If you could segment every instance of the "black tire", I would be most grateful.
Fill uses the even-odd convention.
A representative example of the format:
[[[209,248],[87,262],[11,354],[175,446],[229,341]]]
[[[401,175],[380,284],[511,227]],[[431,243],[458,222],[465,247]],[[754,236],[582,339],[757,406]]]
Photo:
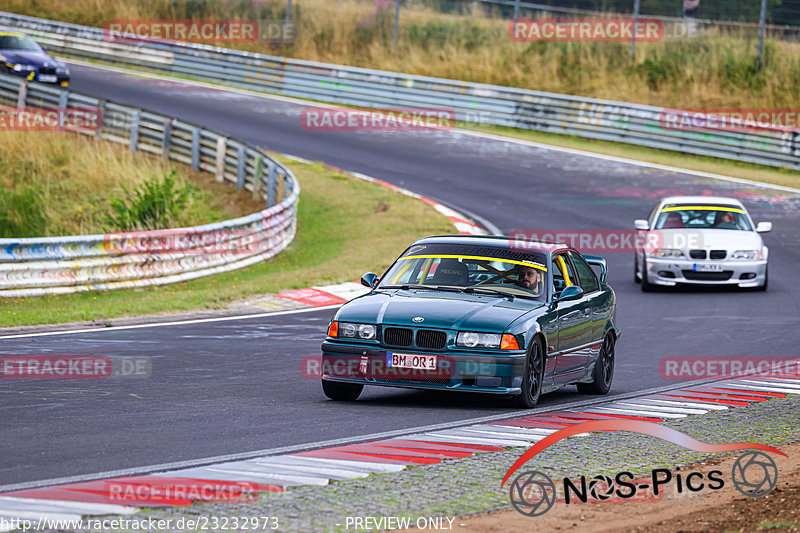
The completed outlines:
[[[363,384],[345,383],[322,380],[322,385],[323,391],[328,398],[337,401],[354,401],[359,397],[363,389]]]
[[[638,265],[638,258],[635,254],[634,259],[634,282],[636,283],[640,283],[641,281],[639,277],[638,276],[639,272]]]
[[[613,334],[609,333],[605,336],[594,370],[592,383],[578,383],[577,388],[579,393],[601,395],[605,394],[610,390],[613,379],[613,374],[615,358],[615,340]]]
[[[526,358],[525,373],[522,384],[522,393],[513,397],[512,403],[514,407],[528,409],[533,408],[538,402],[541,395],[544,364],[544,348],[540,337],[536,336],[532,341]]]
[[[652,292],[656,290],[656,285],[650,283],[647,275],[646,268],[643,268],[641,274],[641,288],[642,292]]]

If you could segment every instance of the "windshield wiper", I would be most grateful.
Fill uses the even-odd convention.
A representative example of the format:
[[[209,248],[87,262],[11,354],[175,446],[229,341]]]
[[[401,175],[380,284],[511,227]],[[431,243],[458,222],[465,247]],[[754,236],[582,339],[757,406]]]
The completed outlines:
[[[433,290],[437,290],[455,292],[460,292],[461,288],[458,287],[442,286],[424,285],[414,284],[404,284],[400,285],[388,285],[379,288],[392,289],[399,289],[406,290],[410,289]]]
[[[469,293],[481,293],[496,294],[513,298],[516,296],[507,292],[492,288],[486,287],[479,287],[471,286],[460,289],[464,292]]]

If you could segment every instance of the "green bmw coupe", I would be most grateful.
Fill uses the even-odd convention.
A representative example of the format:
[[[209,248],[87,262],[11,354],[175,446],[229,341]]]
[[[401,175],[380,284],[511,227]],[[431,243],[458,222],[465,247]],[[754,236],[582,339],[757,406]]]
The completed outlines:
[[[483,236],[440,236],[421,239],[405,250],[381,277],[367,272],[360,281],[371,291],[343,305],[334,316],[322,346],[322,384],[325,395],[334,400],[356,400],[366,385],[479,392],[512,396],[517,407],[530,408],[538,402],[540,395],[574,383],[582,394],[605,394],[610,390],[613,374],[616,342],[620,333],[615,324],[615,293],[606,282],[606,262],[602,258],[583,255],[565,244],[515,241],[507,237]]]

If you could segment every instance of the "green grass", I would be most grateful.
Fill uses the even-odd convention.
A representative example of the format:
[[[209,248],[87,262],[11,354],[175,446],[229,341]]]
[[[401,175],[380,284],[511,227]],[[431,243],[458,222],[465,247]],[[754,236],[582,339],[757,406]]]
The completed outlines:
[[[100,321],[115,317],[224,308],[233,302],[317,284],[330,284],[358,279],[366,271],[382,272],[400,251],[415,239],[428,235],[455,233],[452,224],[426,204],[381,186],[342,175],[319,164],[303,164],[287,161],[299,180],[302,188],[298,214],[297,236],[289,247],[273,259],[247,268],[191,281],[152,288],[71,294],[67,295],[0,299],[0,326],[12,326],[83,321]]]
[[[158,180],[176,170],[176,186],[188,186],[191,191],[184,210],[168,225],[172,227],[190,226],[220,221],[245,215],[263,209],[264,202],[247,191],[237,190],[230,184],[217,183],[212,174],[201,172],[139,152],[131,152],[127,146],[106,141],[98,142],[77,134],[56,132],[0,131],[0,188],[4,192],[0,200],[0,237],[12,238],[88,234],[100,234],[117,228],[107,226],[104,215],[108,213],[115,198],[123,197],[125,189],[133,190],[156,176]]]

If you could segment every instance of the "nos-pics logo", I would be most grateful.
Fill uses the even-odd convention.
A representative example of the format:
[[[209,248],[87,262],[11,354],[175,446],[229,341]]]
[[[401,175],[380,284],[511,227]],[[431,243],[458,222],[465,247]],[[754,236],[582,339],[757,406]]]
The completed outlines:
[[[640,497],[644,493],[650,494],[649,501],[658,500],[662,497],[667,486],[674,486],[678,493],[723,489],[726,483],[723,471],[713,469],[707,475],[701,472],[681,473],[679,467],[674,474],[668,469],[653,469],[649,476],[635,480],[631,472],[619,472],[614,477],[601,475],[590,478],[582,475],[578,482],[566,477],[560,481],[560,488],[546,473],[536,470],[525,471],[517,475],[510,484],[509,495],[512,506],[523,515],[534,517],[544,515],[561,497],[566,504],[581,502],[586,503],[590,497],[596,501],[625,500]],[[754,498],[764,496],[773,490],[777,484],[778,472],[777,463],[763,450],[786,456],[782,451],[766,445],[753,443],[709,444],[697,440],[679,431],[651,422],[625,420],[598,420],[581,423],[560,430],[539,441],[521,456],[509,469],[502,481],[501,486],[524,464],[544,449],[569,436],[594,431],[610,432],[625,431],[648,435],[680,445],[691,450],[707,453],[716,453],[740,450],[751,450],[739,456],[732,467],[730,479],[734,487],[743,495]]]

